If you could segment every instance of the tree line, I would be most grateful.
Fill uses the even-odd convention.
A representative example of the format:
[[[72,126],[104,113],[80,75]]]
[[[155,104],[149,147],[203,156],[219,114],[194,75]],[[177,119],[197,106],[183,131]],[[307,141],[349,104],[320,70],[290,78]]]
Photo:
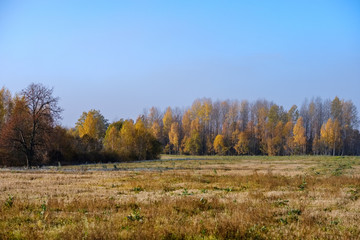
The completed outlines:
[[[319,98],[304,101],[300,108],[294,104],[289,110],[272,102],[265,100],[258,100],[253,102],[233,100],[221,101],[213,101],[207,98],[195,100],[190,108],[183,110],[168,107],[164,113],[154,107],[142,115],[147,128],[151,129],[156,137],[163,145],[165,153],[178,154],[209,155],[213,154],[226,155],[282,155],[305,154],[360,155],[360,136],[358,127],[358,115],[356,107],[350,100],[345,101],[336,97],[332,100],[323,100]]]
[[[53,89],[47,88],[41,84],[32,84],[14,96],[4,87],[0,91],[0,165],[10,166],[17,165],[68,164],[157,159],[161,152],[171,154],[214,155],[282,155],[305,154],[360,155],[360,134],[358,128],[358,112],[352,101],[340,99],[336,97],[332,100],[323,100],[319,98],[304,101],[300,108],[294,104],[289,110],[272,102],[265,100],[258,100],[254,102],[233,100],[216,101],[206,98],[195,100],[191,107],[184,109],[168,107],[164,112],[155,107],[146,110],[135,121],[131,119],[115,121],[110,123],[97,109],[82,113],[73,129],[66,129],[59,125],[62,110],[58,105],[58,98],[53,96]]]
[[[58,105],[59,98],[53,96],[53,90],[46,87],[41,84],[31,84],[14,97],[4,86],[0,91],[0,166],[27,166],[27,167],[44,165],[73,164],[107,162],[153,159],[159,158],[161,151],[161,146],[151,131],[147,129],[140,118],[134,123],[131,119],[110,124],[99,111],[93,110],[82,113],[74,129],[67,129],[59,125],[62,110]],[[108,131],[109,127],[114,127],[119,131],[117,135],[119,144],[117,149],[113,148],[109,141],[105,143],[104,138]]]

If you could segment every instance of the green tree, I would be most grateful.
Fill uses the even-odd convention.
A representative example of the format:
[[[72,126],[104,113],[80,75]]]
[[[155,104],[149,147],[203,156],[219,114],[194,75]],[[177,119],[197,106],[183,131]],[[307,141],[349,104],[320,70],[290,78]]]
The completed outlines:
[[[199,133],[194,131],[191,135],[190,138],[187,138],[185,143],[185,147],[184,151],[193,155],[199,155],[201,154],[201,150],[202,146],[201,145],[201,141]]]

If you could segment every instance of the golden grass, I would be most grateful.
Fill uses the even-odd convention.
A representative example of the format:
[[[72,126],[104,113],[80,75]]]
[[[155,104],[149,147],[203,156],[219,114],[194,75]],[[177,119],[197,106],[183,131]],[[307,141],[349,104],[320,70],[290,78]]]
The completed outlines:
[[[166,160],[152,162],[124,163],[108,164],[56,168],[43,170],[19,170],[9,169],[0,171],[0,239],[244,239],[310,239],[319,238],[354,239],[360,237],[360,158],[352,157],[339,158],[325,157],[290,157],[277,158],[255,157],[221,157],[194,158],[190,160],[173,160],[166,156]]]

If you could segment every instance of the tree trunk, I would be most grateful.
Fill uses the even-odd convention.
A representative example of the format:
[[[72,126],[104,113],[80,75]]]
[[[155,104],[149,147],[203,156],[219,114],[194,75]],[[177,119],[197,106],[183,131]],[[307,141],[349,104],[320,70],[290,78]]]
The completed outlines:
[[[26,168],[29,169],[29,164],[30,166],[29,162],[29,159],[27,155],[26,156]]]
[[[27,163],[27,167],[29,170],[32,166],[34,158],[34,152],[32,151],[28,151],[30,152],[27,152],[26,157]]]

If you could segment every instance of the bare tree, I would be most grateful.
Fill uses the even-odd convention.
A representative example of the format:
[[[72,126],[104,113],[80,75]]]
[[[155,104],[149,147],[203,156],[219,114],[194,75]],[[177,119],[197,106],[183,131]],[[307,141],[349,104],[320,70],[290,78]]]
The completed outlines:
[[[43,160],[47,152],[47,146],[50,141],[51,134],[58,119],[60,119],[60,114],[62,110],[58,105],[59,97],[53,97],[53,90],[46,87],[41,84],[36,84],[32,83],[25,89],[21,92],[21,96],[16,99],[14,110],[8,122],[4,128],[1,141],[2,147],[6,147],[8,151],[20,151],[25,154],[26,162],[26,166],[30,167],[35,164],[39,164],[41,160]]]

